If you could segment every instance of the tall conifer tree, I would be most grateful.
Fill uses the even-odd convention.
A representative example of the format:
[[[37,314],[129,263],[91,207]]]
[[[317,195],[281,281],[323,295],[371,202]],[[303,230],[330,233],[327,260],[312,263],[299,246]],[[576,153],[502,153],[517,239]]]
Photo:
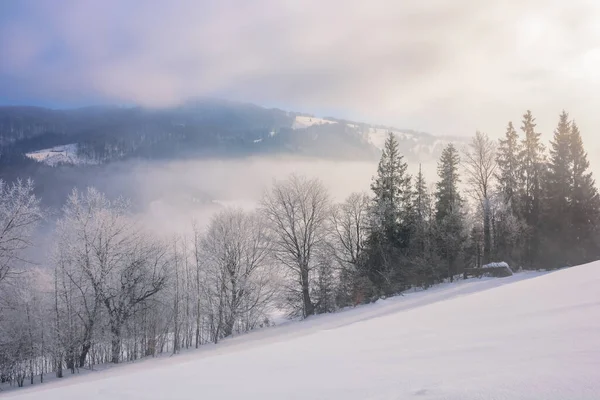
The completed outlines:
[[[571,201],[573,166],[571,151],[571,125],[567,114],[564,110],[560,115],[558,124],[555,130],[550,146],[547,179],[544,180],[545,198],[543,207],[544,217],[542,222],[545,247],[542,258],[545,265],[552,263],[561,265],[570,263],[571,252],[560,251],[561,244],[568,244],[572,238],[572,227],[569,209],[569,205]]]
[[[431,197],[428,190],[426,181],[422,172],[421,164],[419,167],[419,171],[416,177],[415,182],[413,200],[411,224],[411,257],[415,270],[416,284],[425,287],[432,285],[436,281],[438,274],[435,268],[436,261],[433,256],[432,229],[432,208]]]
[[[496,157],[497,167],[496,174],[498,195],[502,203],[498,205],[498,209],[495,215],[494,226],[494,256],[499,259],[519,264],[521,260],[523,242],[515,239],[523,233],[521,227],[522,209],[520,209],[520,197],[523,192],[521,174],[521,159],[522,151],[518,133],[514,127],[513,123],[509,121],[503,138],[499,140]]]
[[[394,135],[390,132],[385,144],[380,161],[378,165],[377,174],[371,185],[371,189],[374,194],[374,209],[377,227],[382,230],[387,240],[394,241],[398,240],[400,222],[404,209],[406,199],[410,190],[410,176],[406,174],[407,165],[399,151],[398,142]]]
[[[435,213],[437,249],[440,257],[444,262],[446,268],[445,274],[452,280],[457,271],[457,263],[462,250],[465,239],[465,226],[462,199],[460,195],[458,185],[460,181],[458,170],[459,170],[460,160],[458,152],[453,144],[449,144],[443,151],[438,166],[438,172],[439,180],[436,185],[435,200]]]
[[[571,123],[570,149],[572,160],[572,189],[570,211],[573,232],[574,250],[578,252],[581,258],[575,262],[586,262],[598,259],[600,258],[599,236],[600,212],[600,198],[591,172],[589,170],[589,164],[578,127],[574,121]]]
[[[406,173],[407,165],[399,151],[397,139],[391,132],[386,141],[378,167],[376,175],[371,185],[374,196],[373,201],[371,227],[365,253],[365,260],[362,266],[363,271],[372,283],[379,294],[389,294],[402,290],[406,283],[407,271],[406,253],[408,248],[410,231],[408,223],[411,206],[410,202],[412,195],[410,176]]]
[[[522,147],[520,156],[521,164],[520,173],[522,190],[519,208],[523,210],[523,216],[529,231],[529,236],[526,241],[525,249],[526,257],[526,261],[529,267],[534,267],[538,260],[541,238],[540,223],[542,200],[542,180],[544,176],[545,162],[545,149],[540,140],[541,133],[536,132],[536,126],[535,119],[532,115],[531,111],[528,110],[523,116],[521,129],[523,133]]]
[[[518,202],[514,196],[520,192],[520,179],[519,175],[520,159],[519,159],[521,151],[518,134],[514,127],[512,122],[509,121],[504,138],[499,140],[499,144],[497,150],[497,168],[496,175],[499,191],[505,204],[510,205],[510,208],[516,213],[516,207]]]

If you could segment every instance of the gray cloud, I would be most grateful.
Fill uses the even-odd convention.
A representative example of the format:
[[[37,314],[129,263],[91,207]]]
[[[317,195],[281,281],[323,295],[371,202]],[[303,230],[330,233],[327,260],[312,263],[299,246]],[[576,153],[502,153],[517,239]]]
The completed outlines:
[[[239,0],[160,2],[106,0],[102,1],[22,1],[21,17],[4,21],[0,27],[0,74],[10,91],[51,100],[75,101],[79,98],[96,98],[155,106],[170,105],[194,95],[212,95],[272,105],[280,104],[309,111],[339,109],[375,122],[383,122],[440,133],[472,134],[476,128],[500,135],[509,119],[517,120],[524,110],[531,107],[545,133],[550,133],[562,107],[577,118],[588,141],[594,140],[593,129],[599,125],[600,89],[600,5],[594,0],[550,1],[534,0],[491,2],[478,0],[432,1],[365,1],[345,0],[291,2],[270,0],[248,2]]]

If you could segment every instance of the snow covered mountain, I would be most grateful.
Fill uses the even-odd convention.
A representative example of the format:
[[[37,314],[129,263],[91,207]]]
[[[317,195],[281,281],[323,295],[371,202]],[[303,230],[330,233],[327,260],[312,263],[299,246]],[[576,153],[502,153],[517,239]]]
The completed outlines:
[[[92,107],[70,110],[54,110],[31,107],[0,107],[0,164],[8,165],[20,162],[23,158],[54,166],[61,164],[107,163],[128,159],[175,159],[189,157],[233,157],[243,155],[289,154],[331,159],[377,159],[388,132],[394,132],[399,139],[400,149],[409,160],[426,162],[437,159],[444,145],[451,141],[460,141],[460,138],[442,138],[425,133],[331,118],[321,118],[304,114],[260,107],[255,105],[207,99],[189,102],[179,107],[163,109],[108,107]]]
[[[573,399],[600,399],[600,290],[600,261],[589,264],[553,272],[527,272],[500,279],[488,278],[472,279],[413,293],[330,315],[313,317],[303,322],[289,322],[166,359],[155,359],[41,385],[28,389],[7,393],[5,398],[32,399],[196,399],[200,397],[210,399],[411,399]]]
[[[445,146],[450,142],[457,143],[463,143],[465,138],[436,136],[421,132],[417,132],[410,130],[404,130],[392,127],[379,126],[334,119],[320,118],[297,115],[291,128],[298,130],[305,129],[315,126],[317,127],[329,124],[337,124],[361,137],[367,144],[379,150],[383,149],[386,139],[391,131],[397,138],[404,156],[413,161],[420,161],[424,162],[436,160]]]

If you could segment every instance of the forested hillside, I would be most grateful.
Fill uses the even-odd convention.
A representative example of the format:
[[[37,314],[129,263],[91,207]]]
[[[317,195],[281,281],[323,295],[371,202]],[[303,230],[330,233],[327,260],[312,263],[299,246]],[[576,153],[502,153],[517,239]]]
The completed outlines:
[[[35,181],[35,192],[46,206],[60,208],[73,187],[97,186],[111,197],[121,194],[131,198],[137,206],[137,194],[124,185],[111,185],[108,181],[123,181],[137,165],[200,160],[240,160],[250,158],[300,157],[313,160],[377,162],[388,132],[393,131],[401,149],[409,161],[434,163],[447,143],[461,143],[464,139],[440,137],[418,132],[359,123],[333,118],[321,118],[248,104],[211,99],[199,99],[186,102],[177,107],[154,109],[135,107],[89,107],[78,109],[53,110],[34,107],[0,107],[0,178],[7,182],[30,179]],[[210,197],[208,193],[203,193],[202,197]]]
[[[269,109],[249,104],[210,99],[203,99],[187,102],[178,107],[159,109],[132,107],[90,107],[78,109],[54,110],[31,107],[0,107],[0,162],[4,167],[27,162],[26,154],[45,149],[67,145],[75,145],[77,156],[81,163],[104,163],[135,158],[150,159],[169,159],[191,157],[233,157],[245,155],[294,154],[328,158],[353,159],[371,159],[378,156],[380,138],[387,128],[330,118],[325,120],[276,109]],[[437,157],[441,139],[426,134],[404,130],[395,130],[406,154],[413,158]]]

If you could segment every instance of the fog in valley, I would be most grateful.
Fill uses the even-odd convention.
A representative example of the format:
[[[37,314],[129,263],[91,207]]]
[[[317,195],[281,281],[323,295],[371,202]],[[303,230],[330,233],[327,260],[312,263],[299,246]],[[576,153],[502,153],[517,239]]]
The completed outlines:
[[[149,163],[135,164],[130,173],[114,177],[115,181],[107,180],[105,184],[114,183],[116,188],[123,184],[124,193],[133,191],[132,195],[141,208],[141,216],[148,225],[159,232],[180,233],[190,230],[192,220],[197,221],[201,226],[206,224],[214,212],[225,207],[238,207],[249,210],[256,208],[265,191],[270,187],[274,180],[282,180],[293,174],[321,180],[327,189],[333,202],[341,202],[353,192],[370,192],[370,184],[377,169],[377,163],[364,161],[335,161],[290,157],[275,157],[271,158],[253,158],[230,160],[205,160],[159,163]],[[434,181],[436,175],[435,166],[430,164],[422,167],[430,182]],[[415,174],[418,170],[418,165],[409,165],[409,171]]]
[[[274,180],[283,180],[294,174],[310,178],[317,178],[324,184],[333,202],[341,202],[353,192],[370,192],[370,184],[377,171],[377,161],[339,161],[305,157],[284,156],[254,157],[228,159],[205,159],[174,161],[138,161],[120,162],[95,168],[83,174],[72,167],[66,167],[56,175],[56,184],[37,191],[42,200],[53,212],[44,227],[43,233],[48,233],[54,218],[60,215],[62,203],[73,188],[83,190],[87,187],[95,187],[112,199],[123,197],[131,200],[133,210],[146,226],[160,235],[189,234],[194,221],[201,227],[205,226],[215,212],[227,207],[252,210],[257,207],[264,193],[272,184]],[[437,177],[435,162],[422,163],[422,171],[432,189]],[[415,175],[419,168],[419,163],[409,163],[407,171]]]

